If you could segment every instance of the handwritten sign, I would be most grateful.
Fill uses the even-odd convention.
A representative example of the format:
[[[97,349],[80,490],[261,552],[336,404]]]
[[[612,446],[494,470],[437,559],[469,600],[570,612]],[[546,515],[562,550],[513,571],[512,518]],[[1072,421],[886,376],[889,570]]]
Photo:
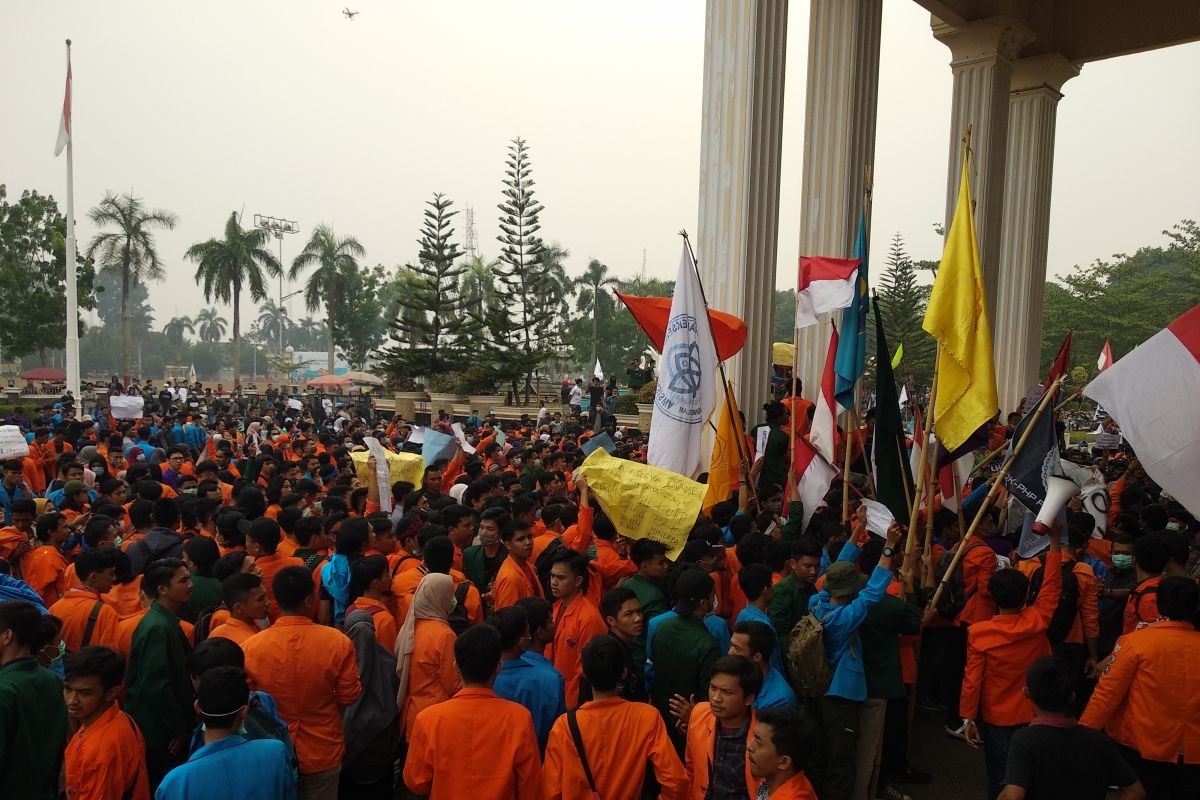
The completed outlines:
[[[0,459],[5,459],[29,456],[29,448],[25,438],[21,432],[19,426],[11,425],[0,426]]]
[[[110,412],[115,419],[141,419],[144,415],[144,398],[138,395],[115,395],[109,398]]]
[[[764,458],[768,438],[770,433],[770,428],[764,425],[758,428],[756,432],[755,457],[755,461]]]
[[[864,498],[860,501],[867,511],[867,528],[870,533],[886,538],[888,529],[895,520],[894,515],[883,503]]]
[[[1121,434],[1103,433],[1097,435],[1095,441],[1095,447],[1105,450],[1119,449],[1122,440]]]
[[[303,406],[300,400],[295,398],[289,398],[287,402],[287,408],[294,410],[301,410]]]
[[[379,490],[379,501],[382,512],[390,512],[393,506],[391,492],[390,467],[387,458],[388,451],[383,448],[376,437],[364,437],[363,441],[367,445],[369,453],[376,458],[375,477]]]
[[[613,457],[602,447],[593,451],[578,470],[586,479],[593,495],[620,535],[637,539],[646,538],[662,542],[668,549],[668,558],[674,560],[679,556],[697,519],[706,489],[704,485],[667,470]]]
[[[415,425],[411,425],[410,433],[406,441],[407,444],[423,444],[425,440],[426,430],[423,426]]]

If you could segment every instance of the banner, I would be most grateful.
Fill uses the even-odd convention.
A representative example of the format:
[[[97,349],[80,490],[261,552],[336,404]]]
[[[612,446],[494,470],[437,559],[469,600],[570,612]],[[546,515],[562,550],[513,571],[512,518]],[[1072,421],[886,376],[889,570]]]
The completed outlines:
[[[0,459],[7,459],[28,456],[30,451],[24,436],[21,432],[19,426],[11,425],[0,426]]]
[[[391,489],[390,470],[387,456],[389,451],[385,450],[377,439],[373,437],[364,437],[363,441],[367,445],[369,453],[375,457],[376,461],[375,476],[379,489],[379,502],[381,510],[390,513],[393,507]]]
[[[424,475],[425,465],[424,459],[419,455],[407,453],[395,453],[385,450],[385,459],[389,470],[387,494],[390,498],[390,485],[398,481],[407,481],[420,489]],[[369,470],[367,464],[370,451],[356,451],[350,453],[357,477],[363,485],[376,478]],[[381,483],[381,501],[384,494]]]
[[[662,542],[668,549],[667,557],[673,561],[679,556],[698,518],[706,486],[668,470],[610,456],[606,450],[599,448],[586,459],[578,471],[586,478],[592,494],[620,535],[636,539],[646,538]]]
[[[144,398],[138,395],[115,395],[109,398],[109,406],[111,414],[115,419],[142,419],[144,415]]]
[[[455,438],[451,436],[432,429],[424,429],[421,441],[421,455],[426,465],[430,465],[440,458],[452,458],[454,451]],[[409,442],[413,441],[410,436]]]

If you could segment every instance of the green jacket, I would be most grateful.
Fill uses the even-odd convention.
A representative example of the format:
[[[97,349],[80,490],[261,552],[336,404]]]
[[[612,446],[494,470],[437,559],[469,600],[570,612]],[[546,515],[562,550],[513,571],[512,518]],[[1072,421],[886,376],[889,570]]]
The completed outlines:
[[[654,655],[654,675],[651,702],[667,720],[672,719],[668,702],[676,693],[686,697],[693,694],[697,703],[706,701],[713,665],[721,653],[717,641],[709,632],[700,618],[692,616],[665,619],[656,629],[652,648]]]
[[[788,506],[788,514],[787,519],[781,529],[781,538],[790,543],[802,537],[804,532],[803,527],[803,520],[804,514],[803,503],[799,501],[793,501]]]
[[[42,667],[31,656],[12,660],[0,667],[0,788],[0,792],[6,800],[52,800],[58,796],[58,782],[64,749],[67,742],[67,719],[61,680],[52,672]]]
[[[758,487],[759,491],[763,491],[767,485],[775,484],[786,488],[788,472],[789,447],[790,443],[789,436],[778,426],[771,426],[769,432],[764,450],[763,465],[760,472]]]
[[[494,572],[490,577],[487,573],[486,553],[483,545],[473,545],[463,550],[462,570],[467,579],[471,581],[481,593],[487,593],[490,589],[491,582],[496,577]],[[504,553],[504,548],[502,544],[500,553]]]
[[[669,610],[671,606],[664,587],[638,574],[634,574],[625,578],[619,585],[634,592],[642,609],[644,632],[648,627],[651,619]],[[638,663],[644,666],[646,646],[645,632],[631,641],[632,658]]]
[[[918,634],[921,628],[921,613],[914,594],[909,595],[906,601],[886,594],[881,601],[870,608],[865,621],[859,629],[868,697],[874,699],[889,699],[905,697],[908,692],[902,678],[900,654],[898,636],[902,634]]]
[[[785,661],[790,640],[790,635],[796,623],[809,612],[809,600],[816,592],[815,587],[801,588],[793,575],[788,575],[773,586],[773,597],[766,610],[771,620],[779,641],[781,654]]]
[[[220,604],[223,600],[223,595],[221,582],[213,578],[198,575],[193,573],[191,577],[193,585],[191,596],[187,604],[181,607],[179,614],[180,618],[194,624],[203,612]]]
[[[154,602],[133,633],[126,677],[126,711],[137,723],[148,747],[164,747],[175,737],[189,735],[194,723],[194,694],[185,664],[191,648],[176,616],[158,602]]]

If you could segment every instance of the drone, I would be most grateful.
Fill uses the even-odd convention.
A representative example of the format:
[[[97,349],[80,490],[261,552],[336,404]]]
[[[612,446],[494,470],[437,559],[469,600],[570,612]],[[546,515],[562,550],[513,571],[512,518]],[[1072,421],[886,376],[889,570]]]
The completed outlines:
[[[361,12],[355,11],[351,11],[348,7],[344,7],[342,14],[349,20],[351,21]]]

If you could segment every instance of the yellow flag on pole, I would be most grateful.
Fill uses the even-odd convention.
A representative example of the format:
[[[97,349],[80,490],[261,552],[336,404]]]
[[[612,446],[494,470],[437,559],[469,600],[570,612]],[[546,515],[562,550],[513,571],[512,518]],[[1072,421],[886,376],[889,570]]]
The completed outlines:
[[[939,343],[938,359],[939,381],[934,423],[939,440],[950,451],[955,450],[996,414],[998,407],[992,346],[971,197],[969,173],[969,151],[964,148],[959,194],[949,233],[922,327]]]
[[[740,416],[730,386],[726,386],[727,400],[721,406],[721,414],[717,428],[709,467],[707,488],[702,507],[706,513],[717,503],[728,500],[737,487],[737,480],[740,451],[736,437],[741,436]],[[736,418],[731,420],[730,415],[731,407]]]

